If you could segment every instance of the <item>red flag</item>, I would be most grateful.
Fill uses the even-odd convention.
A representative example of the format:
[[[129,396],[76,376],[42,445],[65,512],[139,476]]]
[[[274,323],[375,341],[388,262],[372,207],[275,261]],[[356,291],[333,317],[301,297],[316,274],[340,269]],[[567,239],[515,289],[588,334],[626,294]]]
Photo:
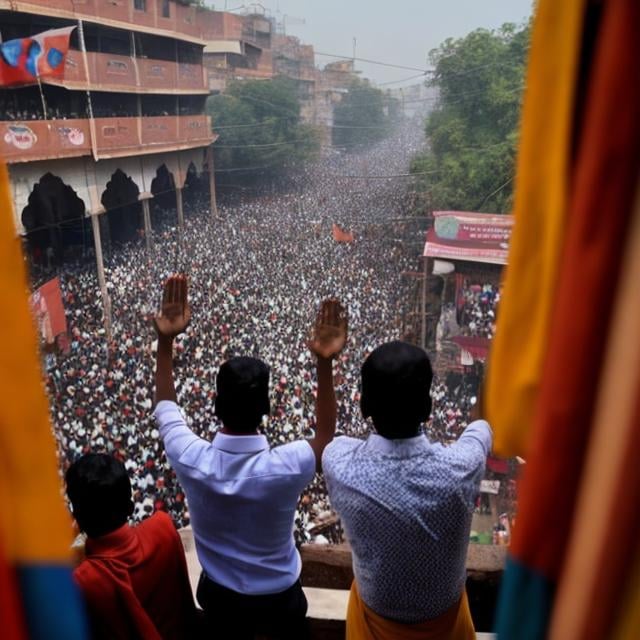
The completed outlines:
[[[70,33],[77,27],[73,26],[57,29],[49,30],[30,37],[12,40],[0,44],[0,86],[25,85],[36,83],[38,79],[55,78],[59,79],[64,78],[65,58],[69,48]]]
[[[336,242],[347,243],[353,242],[354,238],[353,233],[349,231],[344,230],[338,225],[334,223],[332,226],[332,230],[333,238]]]

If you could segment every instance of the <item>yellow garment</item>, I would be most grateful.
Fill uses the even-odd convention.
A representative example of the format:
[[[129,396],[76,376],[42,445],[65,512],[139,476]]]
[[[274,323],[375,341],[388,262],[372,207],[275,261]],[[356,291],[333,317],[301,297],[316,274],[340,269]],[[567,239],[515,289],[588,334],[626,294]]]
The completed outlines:
[[[346,629],[346,640],[475,640],[475,632],[470,612],[466,591],[463,591],[460,601],[444,613],[435,619],[415,624],[405,624],[386,619],[372,611],[362,600],[359,595],[355,580],[351,588],[347,614]]]
[[[628,582],[627,587],[618,616],[617,626],[611,636],[612,640],[630,640],[637,637],[640,626],[640,588],[637,587],[640,583],[640,545],[638,549],[639,552]]]
[[[574,95],[579,57],[585,0],[539,0],[533,30],[517,166],[514,213],[515,219],[495,338],[490,355],[485,399],[488,419],[494,431],[494,451],[501,456],[525,455],[546,346],[547,331],[552,308],[560,253],[563,241],[569,188]]]
[[[69,516],[63,504],[53,436],[49,420],[49,411],[42,380],[35,327],[29,310],[27,281],[21,247],[15,228],[6,166],[0,160],[0,294],[2,337],[0,352],[0,385],[2,400],[0,407],[0,525],[7,562],[21,564],[58,564],[70,561],[71,524]]]

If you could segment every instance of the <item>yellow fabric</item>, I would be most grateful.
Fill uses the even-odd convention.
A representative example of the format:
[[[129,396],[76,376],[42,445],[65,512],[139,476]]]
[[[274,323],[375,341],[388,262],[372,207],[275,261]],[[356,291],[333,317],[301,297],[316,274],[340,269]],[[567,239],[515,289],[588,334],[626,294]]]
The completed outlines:
[[[627,585],[627,588],[618,620],[618,624],[611,636],[611,640],[630,640],[638,637],[638,630],[640,630],[640,588],[637,586],[640,585],[640,546],[639,546],[636,562]]]
[[[439,617],[435,619],[416,624],[404,624],[386,619],[372,611],[360,598],[355,580],[351,588],[347,612],[346,631],[346,640],[474,640],[475,632],[468,602],[466,591],[463,591],[460,601]]]
[[[29,308],[27,282],[20,242],[15,230],[9,184],[6,166],[0,160],[0,307],[2,334],[0,350],[0,493],[0,524],[7,560],[11,563],[60,563],[70,559],[71,528],[69,516],[62,501],[54,441],[49,421],[49,412],[40,370],[36,334]]]
[[[546,345],[546,340],[567,213],[574,95],[579,57],[585,0],[539,0],[533,29],[517,167],[514,213],[515,219],[496,333],[491,352],[485,396],[487,415],[494,431],[494,451],[501,456],[508,457],[525,454]]]

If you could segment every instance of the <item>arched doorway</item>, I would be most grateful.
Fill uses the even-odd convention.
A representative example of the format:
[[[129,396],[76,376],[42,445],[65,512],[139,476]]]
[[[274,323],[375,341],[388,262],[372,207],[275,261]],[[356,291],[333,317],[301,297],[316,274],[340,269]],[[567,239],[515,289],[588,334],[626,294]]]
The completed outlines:
[[[188,167],[183,192],[183,199],[185,216],[189,216],[201,211],[206,207],[206,203],[208,196],[208,192],[204,193],[204,181],[202,176],[198,174],[195,164],[191,162]]]
[[[143,228],[142,219],[142,206],[138,198],[140,191],[134,181],[121,170],[117,169],[106,186],[100,201],[106,210],[105,216],[107,221],[106,227],[110,241],[115,244],[125,243],[140,237]]]
[[[21,220],[26,232],[26,244],[32,264],[40,268],[49,269],[62,264],[66,257],[78,257],[84,255],[84,247],[91,246],[91,228],[85,217],[85,205],[70,185],[65,184],[61,178],[48,172],[35,184],[21,215]]]
[[[152,180],[151,187],[151,192],[153,196],[151,211],[153,228],[159,230],[177,226],[177,206],[174,176],[163,163],[156,171],[156,177]]]

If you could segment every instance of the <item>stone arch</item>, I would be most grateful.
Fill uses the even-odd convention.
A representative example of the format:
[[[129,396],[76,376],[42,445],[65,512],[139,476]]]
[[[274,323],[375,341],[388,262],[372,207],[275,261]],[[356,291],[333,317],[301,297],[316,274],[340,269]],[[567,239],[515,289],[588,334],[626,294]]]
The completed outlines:
[[[172,226],[177,226],[177,213],[176,186],[175,177],[164,162],[156,171],[156,175],[151,184],[151,192],[153,196],[151,213],[153,222],[152,225],[154,229],[161,229]]]
[[[205,194],[204,189],[205,184],[202,173],[199,173],[193,160],[188,166],[183,190],[184,211],[187,216],[201,210],[208,197],[208,190]]]
[[[21,214],[21,221],[26,233],[26,245],[32,261],[36,265],[49,267],[62,264],[67,254],[72,253],[79,254],[91,241],[90,225],[85,217],[85,204],[72,187],[67,184],[58,176],[47,171],[34,185],[29,195],[27,203]]]
[[[142,207],[139,197],[140,192],[138,187],[131,177],[118,168],[112,175],[101,197],[101,202],[107,212],[103,215],[106,220],[103,226],[108,235],[108,239],[115,244],[121,244],[139,238],[143,230],[142,217]]]

